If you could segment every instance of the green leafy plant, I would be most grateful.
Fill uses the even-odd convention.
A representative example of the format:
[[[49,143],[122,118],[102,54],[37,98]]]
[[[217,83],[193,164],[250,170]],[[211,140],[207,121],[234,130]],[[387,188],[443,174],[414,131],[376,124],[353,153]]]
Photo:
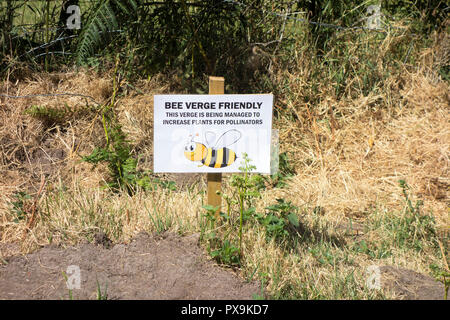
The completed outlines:
[[[175,182],[171,181],[163,181],[159,179],[153,179],[149,177],[150,172],[139,172],[137,169],[137,161],[133,156],[131,152],[132,148],[116,117],[114,107],[118,90],[117,79],[118,68],[120,60],[117,55],[113,84],[113,93],[110,103],[106,105],[101,109],[102,115],[102,122],[105,135],[106,145],[102,147],[96,147],[91,154],[82,158],[83,161],[96,165],[99,163],[107,163],[111,177],[111,181],[107,185],[114,190],[124,189],[130,194],[135,193],[136,189],[139,187],[145,190],[155,190],[158,186],[171,190],[175,190]]]
[[[216,213],[219,208],[209,205],[202,206],[207,212],[203,215],[204,221],[202,225],[200,239],[206,238],[208,244],[207,249],[211,257],[215,259],[218,263],[230,266],[236,266],[240,265],[239,249],[235,246],[233,242],[228,239],[230,234],[231,230],[226,234],[222,237],[217,233],[215,228],[216,220]],[[205,233],[206,228],[208,228],[209,232]]]
[[[150,177],[150,172],[137,173],[134,171],[135,173],[132,178],[133,178],[133,183],[135,182],[138,186],[145,190],[154,191],[158,189],[158,187],[172,191],[176,191],[176,183],[173,181],[162,180],[162,179]]]
[[[450,286],[450,272],[442,267],[440,267],[435,264],[431,264],[430,267],[434,276],[436,280],[444,284],[444,299],[447,300],[448,298],[448,293]]]
[[[260,194],[256,183],[259,179],[258,176],[249,174],[257,167],[250,164],[251,160],[246,153],[243,153],[243,160],[242,164],[238,169],[244,174],[233,175],[231,179],[231,186],[235,188],[235,192],[237,197],[237,201],[239,208],[239,254],[242,258],[242,234],[244,219],[247,220],[254,213],[254,209],[252,207],[252,199],[261,195]]]
[[[16,192],[14,195],[15,200],[10,202],[11,206],[11,211],[15,216],[13,221],[16,223],[26,218],[27,214],[28,214],[28,210],[27,206],[31,197],[28,193],[21,191],[20,192]]]
[[[105,147],[96,147],[91,154],[82,158],[82,160],[95,165],[101,162],[106,162],[112,177],[112,181],[108,183],[108,186],[114,189],[119,189],[124,186],[129,193],[135,192],[133,188],[137,182],[137,176],[136,169],[137,161],[131,156],[131,148],[124,133],[122,132],[119,124],[111,124],[106,130],[108,139]]]
[[[287,202],[283,199],[276,199],[277,203],[265,208],[269,211],[265,214],[257,214],[256,218],[264,227],[266,231],[266,235],[268,239],[274,238],[276,240],[282,240],[287,238],[287,237],[296,233],[300,225],[298,217],[298,208],[291,203],[292,202]]]
[[[372,221],[368,227],[381,235],[383,239],[381,244],[377,244],[376,247],[380,247],[382,244],[387,247],[410,248],[420,252],[426,246],[430,245],[438,249],[438,242],[435,219],[432,215],[423,213],[421,208],[424,202],[417,200],[414,206],[408,193],[409,187],[403,179],[399,181],[405,201],[405,208],[400,214],[396,213],[386,213]]]
[[[98,280],[97,281],[97,300],[108,300],[107,288],[107,284],[105,284],[105,288],[104,292],[102,292],[100,284]]]
[[[201,207],[207,212],[201,216],[205,219],[204,220],[201,224],[201,231],[200,240],[202,240],[204,235],[207,228],[210,230],[214,229],[215,225],[216,217],[216,213],[219,208],[214,206],[209,205],[205,205]]]
[[[86,103],[86,105],[81,107],[75,108],[71,107],[66,103],[64,103],[64,106],[59,108],[54,108],[46,106],[40,105],[33,105],[25,110],[24,113],[25,114],[42,121],[48,126],[63,123],[68,120],[76,116],[81,116],[81,115],[90,113],[94,114],[98,111],[97,107],[91,106]]]
[[[67,113],[71,111],[69,107],[68,107],[66,103],[63,109],[58,109],[50,108],[46,106],[34,105],[28,108],[24,111],[24,113],[33,117],[56,123],[57,122],[61,121]]]
[[[398,217],[396,216],[386,217],[385,222],[385,227],[390,234],[391,234],[393,243],[400,247],[402,246],[411,247],[417,250],[422,250],[422,241],[432,241],[437,247],[437,235],[435,221],[434,217],[432,215],[424,214],[420,211],[424,203],[419,199],[413,207],[413,205],[407,191],[410,188],[404,180],[400,180],[399,183],[406,203],[406,207],[402,216]]]
[[[218,261],[232,265],[240,264],[243,255],[242,250],[243,227],[244,223],[255,217],[255,209],[252,202],[254,198],[260,196],[257,182],[259,179],[258,175],[252,175],[249,173],[257,167],[250,164],[251,161],[246,153],[244,153],[242,162],[239,168],[242,174],[236,174],[231,177],[230,182],[233,190],[231,194],[221,194],[222,198],[227,202],[227,212],[220,215],[230,228],[222,238],[216,230],[216,213],[219,208],[208,205],[202,207],[207,211],[203,216],[205,220],[202,224],[201,240],[205,234],[209,244],[208,250],[213,257]],[[228,239],[231,232],[235,230],[235,220],[232,213],[232,206],[237,205],[239,213],[239,224],[237,232],[238,234],[238,246],[236,247],[232,241]],[[204,231],[208,228],[209,232]]]
[[[352,245],[351,248],[354,252],[366,254],[373,259],[383,259],[392,256],[392,250],[389,245],[390,244],[385,241],[380,242],[382,243],[376,243],[368,242],[364,240],[361,240]]]
[[[261,183],[261,175],[250,174],[256,167],[251,164],[251,160],[245,152],[239,169],[243,173],[233,175],[230,180],[230,184],[232,188],[231,194],[221,194],[227,205],[227,209],[226,213],[220,213],[223,220],[231,227],[224,237],[220,237],[219,233],[216,229],[216,213],[218,208],[208,205],[202,207],[206,210],[205,221],[202,226],[201,239],[206,235],[208,242],[208,249],[213,257],[219,262],[234,265],[241,261],[243,255],[242,248],[242,244],[244,224],[254,219],[260,222],[265,227],[268,238],[274,238],[279,239],[284,238],[298,229],[299,223],[297,213],[299,209],[290,202],[286,202],[282,199],[278,199],[276,204],[267,208],[268,212],[267,215],[257,214],[253,203],[255,198],[260,197]],[[239,213],[237,230],[238,238],[238,242],[237,251],[235,245],[228,238],[230,234],[236,227],[233,217],[232,208],[236,205]],[[208,233],[205,231],[208,227],[211,231]]]
[[[95,5],[95,7],[89,11],[87,21],[82,30],[79,39],[76,51],[77,64],[82,64],[90,57],[94,54],[94,50],[104,41],[110,38],[110,33],[119,28],[119,23],[117,17],[119,14],[123,14],[126,18],[132,16],[137,8],[137,4],[135,0],[99,0]]]
[[[211,257],[215,258],[217,262],[223,264],[231,266],[236,266],[240,265],[240,261],[239,250],[232,242],[227,239],[221,241],[216,250],[211,250],[210,253]]]

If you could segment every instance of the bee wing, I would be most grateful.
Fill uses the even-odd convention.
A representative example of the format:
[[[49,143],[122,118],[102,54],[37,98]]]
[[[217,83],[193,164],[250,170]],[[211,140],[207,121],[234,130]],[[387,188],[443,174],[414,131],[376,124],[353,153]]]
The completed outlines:
[[[214,132],[208,131],[206,132],[205,133],[205,141],[208,146],[212,146],[216,138],[216,134]]]
[[[242,137],[242,133],[239,131],[235,129],[230,129],[232,130],[227,131],[220,136],[217,141],[214,147],[217,149],[226,147],[231,145],[235,143]]]

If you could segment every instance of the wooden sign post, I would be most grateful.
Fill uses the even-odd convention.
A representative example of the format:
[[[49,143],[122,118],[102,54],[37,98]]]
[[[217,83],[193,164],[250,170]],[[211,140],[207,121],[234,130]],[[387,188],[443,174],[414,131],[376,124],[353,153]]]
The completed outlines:
[[[270,173],[270,154],[273,99],[273,94],[224,94],[225,78],[210,76],[209,81],[209,94],[188,94],[154,95],[154,172],[187,173],[207,173],[207,204],[217,209],[215,213],[216,220],[220,217],[222,199],[221,194],[222,173],[240,173],[239,164],[244,154],[248,154],[255,168],[254,173]]]
[[[221,191],[222,173],[207,173],[207,190],[208,204],[215,207],[219,207],[216,213],[216,219],[220,218],[219,217],[221,206],[221,196],[217,193]],[[224,94],[224,81],[225,81],[223,77],[219,77],[209,76],[209,95],[218,94]]]

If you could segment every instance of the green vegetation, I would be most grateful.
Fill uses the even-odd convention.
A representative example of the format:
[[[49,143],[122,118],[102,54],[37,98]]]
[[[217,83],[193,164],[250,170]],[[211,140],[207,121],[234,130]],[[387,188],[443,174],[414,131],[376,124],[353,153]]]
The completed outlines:
[[[409,187],[403,179],[399,181],[405,201],[405,209],[402,215],[388,213],[379,218],[372,221],[372,230],[379,233],[383,240],[377,245],[376,253],[370,250],[366,244],[361,244],[363,252],[381,257],[386,257],[390,256],[389,248],[395,247],[415,250],[420,251],[425,250],[427,246],[438,250],[436,226],[433,216],[429,214],[425,214],[421,212],[420,208],[423,204],[422,200],[418,200],[414,207],[407,192]]]
[[[14,217],[13,222],[17,223],[21,220],[25,219],[28,213],[27,204],[28,204],[31,197],[29,194],[23,191],[18,191],[20,192],[15,193],[14,197],[15,199],[14,200],[10,202],[10,209]]]
[[[73,291],[72,289],[68,289],[68,298],[69,300],[73,300]],[[63,271],[62,270],[62,275],[66,283],[67,283],[68,279],[68,278],[67,274]]]
[[[107,284],[105,284],[105,287],[104,292],[102,292],[100,284],[98,280],[97,281],[97,300],[108,300],[107,288]]]
[[[421,45],[422,40],[413,35],[419,33],[429,33],[440,28],[446,16],[444,1],[416,1],[413,6],[409,1],[383,1],[381,9],[384,32],[339,29],[343,27],[353,27],[357,21],[359,27],[365,27],[368,6],[377,2],[369,1],[361,3],[350,0],[338,2],[329,0],[313,1],[298,1],[291,4],[257,0],[239,2],[229,1],[217,1],[213,4],[206,0],[186,1],[167,0],[148,4],[140,0],[119,0],[71,1],[82,7],[82,30],[56,30],[65,26],[62,1],[3,1],[0,15],[2,59],[2,68],[13,72],[24,58],[38,68],[44,61],[47,68],[57,69],[59,64],[75,62],[79,65],[92,64],[105,67],[114,64],[116,54],[120,55],[122,72],[129,77],[148,76],[165,69],[178,71],[184,88],[206,92],[202,74],[219,74],[225,76],[232,92],[250,92],[251,85],[261,89],[285,90],[270,83],[274,73],[270,71],[276,59],[280,67],[292,68],[295,64],[295,57],[307,50],[318,69],[311,74],[311,80],[328,71],[337,96],[343,94],[352,76],[358,75],[363,81],[352,85],[366,93],[380,86],[395,65],[389,64],[395,59],[406,61],[415,57],[407,51]],[[370,47],[379,45],[394,34],[401,34],[403,38],[395,47],[379,57]],[[409,25],[409,29],[396,26],[398,19],[404,19]],[[284,17],[283,13],[304,12],[308,14]],[[377,65],[380,58],[386,65],[381,73]],[[349,37],[353,38],[356,48],[346,46]],[[32,29],[21,30],[22,24],[31,24]],[[69,37],[65,42],[57,40],[62,36]],[[310,90],[315,91],[316,84],[310,83]],[[355,61],[359,61],[359,67],[355,68]],[[65,51],[73,54],[56,54]],[[309,18],[314,24],[305,23]]]
[[[257,220],[263,225],[266,230],[266,234],[268,238],[272,238],[276,240],[282,240],[288,237],[296,232],[298,227],[300,226],[297,213],[298,208],[294,206],[291,202],[287,202],[283,199],[276,199],[277,204],[267,207],[268,212],[266,215],[260,214],[256,215]]]
[[[155,190],[158,186],[172,190],[176,189],[174,181],[163,181],[159,179],[150,177],[151,172],[141,172],[137,171],[137,161],[131,152],[131,146],[118,121],[114,108],[116,100],[117,88],[117,75],[119,60],[117,57],[116,62],[116,66],[114,74],[113,93],[110,103],[102,107],[101,111],[102,121],[105,137],[106,145],[102,147],[96,147],[91,154],[82,158],[82,160],[95,165],[102,163],[106,163],[110,172],[111,180],[107,185],[111,189],[116,190],[125,189],[129,194],[133,194],[137,188],[141,188],[145,190]]]

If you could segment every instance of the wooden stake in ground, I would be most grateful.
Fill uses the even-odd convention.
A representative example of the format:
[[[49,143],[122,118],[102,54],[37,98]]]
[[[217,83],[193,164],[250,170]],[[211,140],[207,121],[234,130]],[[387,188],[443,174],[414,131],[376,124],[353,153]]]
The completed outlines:
[[[219,208],[216,212],[216,219],[220,218],[219,217],[221,206],[221,196],[217,193],[221,191],[222,173],[207,173],[207,189],[208,205],[216,207],[218,206]],[[223,77],[217,77],[209,76],[209,94],[224,94],[224,81],[225,81]]]

